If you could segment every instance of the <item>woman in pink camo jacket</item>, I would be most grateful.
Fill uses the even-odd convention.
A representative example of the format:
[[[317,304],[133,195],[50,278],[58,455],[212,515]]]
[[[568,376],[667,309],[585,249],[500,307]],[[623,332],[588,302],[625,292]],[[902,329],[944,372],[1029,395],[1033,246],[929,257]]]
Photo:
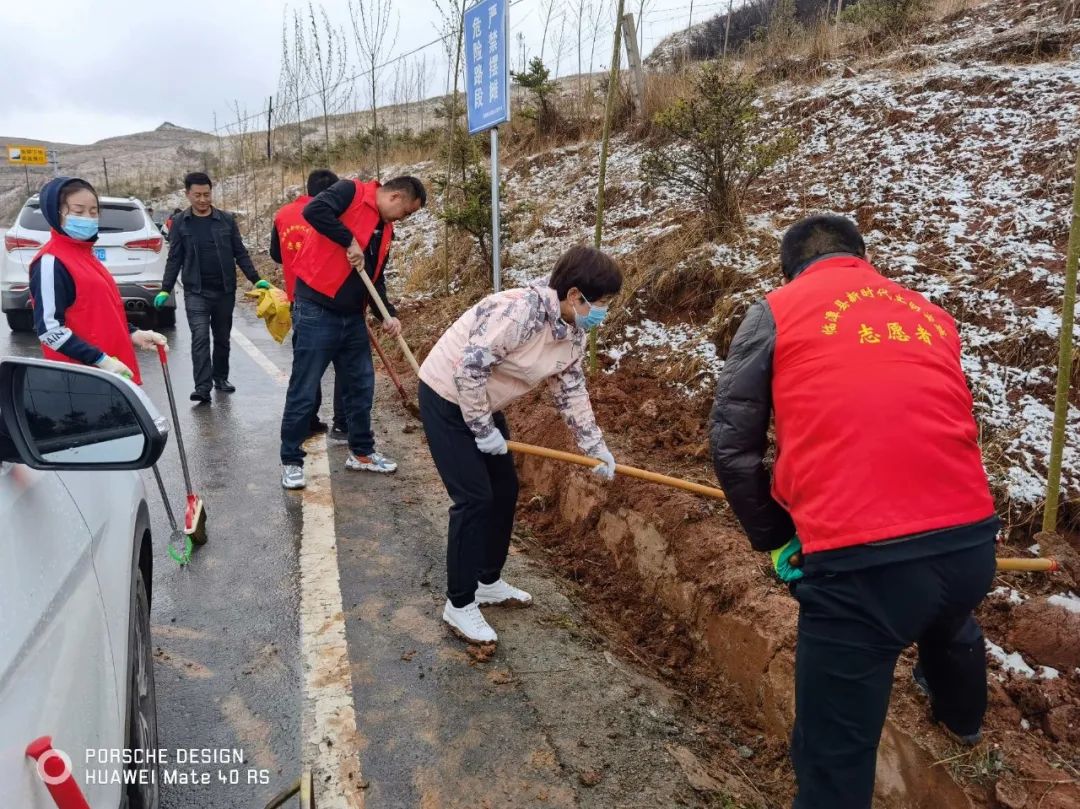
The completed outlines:
[[[594,471],[608,481],[614,476],[615,463],[595,419],[587,391],[583,365],[588,331],[602,323],[609,301],[621,290],[622,272],[614,259],[599,250],[581,246],[572,248],[559,259],[549,279],[489,296],[461,316],[445,333],[423,363],[420,373],[420,410],[431,454],[454,505],[450,508],[447,557],[447,597],[442,618],[454,632],[470,643],[495,643],[498,637],[478,608],[498,604],[530,605],[532,596],[502,580],[501,573],[508,552],[518,492],[517,474],[505,440],[510,436],[501,409],[546,381],[559,411],[582,451],[604,462]]]

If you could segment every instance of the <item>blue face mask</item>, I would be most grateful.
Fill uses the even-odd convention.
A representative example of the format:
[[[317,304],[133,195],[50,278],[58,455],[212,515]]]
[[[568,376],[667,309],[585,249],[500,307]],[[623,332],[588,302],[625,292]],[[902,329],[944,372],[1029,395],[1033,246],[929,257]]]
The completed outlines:
[[[63,225],[63,229],[66,234],[74,239],[85,241],[90,239],[97,235],[99,228],[99,222],[98,218],[86,217],[74,215],[68,215],[65,219]]]
[[[575,311],[575,322],[578,327],[586,331],[592,330],[600,325],[604,320],[608,311],[607,307],[594,306],[584,295],[580,295],[585,302],[590,306],[588,313],[582,316]]]

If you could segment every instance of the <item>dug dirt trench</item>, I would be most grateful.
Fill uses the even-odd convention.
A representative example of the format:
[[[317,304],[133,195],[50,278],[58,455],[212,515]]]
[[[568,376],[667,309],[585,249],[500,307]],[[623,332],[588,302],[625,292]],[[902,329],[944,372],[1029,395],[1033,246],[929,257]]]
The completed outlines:
[[[527,544],[564,575],[581,585],[604,629],[693,697],[696,705],[726,727],[742,729],[716,747],[714,765],[725,769],[733,759],[766,788],[766,806],[789,806],[793,780],[784,755],[793,717],[793,668],[797,605],[786,589],[769,577],[766,555],[753,553],[724,504],[627,478],[605,487],[585,471],[555,461],[525,456],[517,461],[522,484],[519,521]],[[992,672],[987,739],[974,753],[958,746],[929,719],[927,706],[911,686],[912,653],[908,652],[897,667],[891,710],[880,745],[874,806],[883,809],[967,809],[984,806],[1051,809],[1080,805],[1071,755],[1057,756],[1055,739],[1038,731],[1021,733],[1022,716],[1039,723],[1034,711],[1015,710],[1018,694],[1030,685]],[[617,460],[711,483],[687,457],[701,457],[700,447],[684,453],[682,464],[662,447],[647,458],[635,457],[632,445],[642,446],[636,423],[612,430],[612,423],[640,421],[630,404],[641,400],[601,380],[592,396]],[[540,395],[510,418],[515,439],[572,451],[567,434],[549,403]],[[738,741],[755,736],[766,753],[738,762]],[[1062,699],[1071,717],[1076,688],[1070,671],[1068,693]]]

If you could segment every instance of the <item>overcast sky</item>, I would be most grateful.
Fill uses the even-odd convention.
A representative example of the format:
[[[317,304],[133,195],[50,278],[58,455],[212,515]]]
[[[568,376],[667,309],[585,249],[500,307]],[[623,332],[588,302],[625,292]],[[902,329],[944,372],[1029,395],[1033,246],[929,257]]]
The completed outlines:
[[[157,3],[140,0],[42,0],[36,3],[15,3],[4,11],[0,39],[0,73],[4,97],[0,107],[0,137],[39,139],[82,144],[108,137],[153,129],[164,121],[206,131],[212,129],[215,111],[220,124],[231,113],[233,98],[251,113],[265,108],[266,98],[277,91],[282,20],[286,4],[277,0],[185,0],[179,3]],[[439,15],[432,0],[391,0],[401,24],[393,55],[405,53],[438,37]],[[691,0],[646,0],[644,31],[646,53],[666,35],[687,25]],[[523,33],[528,56],[539,54],[547,0],[520,0],[509,12],[516,65],[519,32]],[[567,9],[561,74],[576,72],[576,10],[580,0],[553,0],[556,9],[547,40],[545,62],[552,64],[562,9]],[[596,70],[609,64],[615,1],[593,0],[603,17],[595,55]],[[430,95],[444,87],[445,73],[440,46],[428,48]],[[345,26],[353,59],[347,0],[323,0],[334,23]],[[695,23],[726,9],[726,0],[709,0],[693,3]],[[627,10],[637,13],[640,0],[626,0]]]

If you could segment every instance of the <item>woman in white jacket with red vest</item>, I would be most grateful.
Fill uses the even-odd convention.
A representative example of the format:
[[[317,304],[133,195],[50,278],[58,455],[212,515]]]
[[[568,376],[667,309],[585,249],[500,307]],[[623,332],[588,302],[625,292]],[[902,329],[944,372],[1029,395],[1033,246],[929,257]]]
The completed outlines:
[[[588,331],[603,322],[609,301],[621,290],[622,274],[616,261],[597,249],[575,246],[559,259],[548,281],[488,296],[462,316],[445,333],[427,357],[420,371],[420,409],[430,451],[453,503],[450,510],[447,556],[448,598],[441,617],[458,635],[472,643],[495,643],[498,637],[478,608],[496,604],[530,605],[532,596],[500,578],[509,547],[518,492],[516,472],[506,442],[509,432],[501,409],[546,381],[553,393],[556,405],[582,452],[605,462],[595,471],[609,481],[614,476],[615,462],[597,425],[586,388],[583,365]]]

